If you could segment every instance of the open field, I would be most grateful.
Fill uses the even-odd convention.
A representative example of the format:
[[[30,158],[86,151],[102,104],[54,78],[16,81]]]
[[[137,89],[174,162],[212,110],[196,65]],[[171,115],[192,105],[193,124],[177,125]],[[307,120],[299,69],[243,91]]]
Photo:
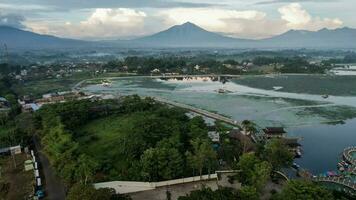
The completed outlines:
[[[29,158],[24,154],[15,155],[16,167],[15,169],[14,165],[14,161],[11,156],[6,156],[0,157],[0,164],[1,168],[0,169],[1,173],[0,180],[0,200],[16,200],[27,199],[28,196],[33,194],[34,177],[33,172],[34,171],[30,171],[24,172],[24,161]]]
[[[98,119],[91,122],[84,126],[77,129],[79,136],[78,141],[81,147],[80,151],[87,154],[91,156],[100,163],[103,163],[103,165],[110,165],[109,176],[115,176],[115,171],[119,170],[121,166],[129,164],[130,163],[124,163],[126,158],[122,156],[122,152],[118,151],[123,135],[122,130],[129,128],[133,124],[129,121],[132,119],[128,116],[127,118],[118,116],[109,116],[109,117]]]
[[[15,85],[13,89],[21,96],[26,95],[32,95],[36,97],[40,97],[42,94],[61,91],[66,91],[71,90],[72,87],[77,83],[83,80],[93,78],[108,77],[112,77],[127,76],[131,74],[123,73],[110,73],[102,74],[95,76],[88,72],[84,72],[82,73],[78,73],[68,77],[58,78],[45,79],[25,81],[24,83],[20,83],[16,85]]]

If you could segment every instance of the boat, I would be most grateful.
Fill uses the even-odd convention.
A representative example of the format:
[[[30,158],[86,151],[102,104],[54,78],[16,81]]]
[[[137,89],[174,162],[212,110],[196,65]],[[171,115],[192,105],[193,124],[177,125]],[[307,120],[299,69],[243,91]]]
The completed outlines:
[[[329,95],[325,94],[326,95],[322,95],[322,98],[326,99],[329,98]]]
[[[276,91],[283,89],[283,87],[281,86],[275,86],[272,88]]]
[[[218,93],[223,94],[227,93],[231,93],[231,91],[221,88],[217,90]]]
[[[104,87],[111,87],[111,83],[109,82],[102,82],[101,86],[102,85]]]
[[[295,152],[297,158],[298,158],[302,157],[302,153],[300,148],[298,148]]]
[[[294,162],[292,165],[293,168],[297,170],[301,167],[296,163]]]

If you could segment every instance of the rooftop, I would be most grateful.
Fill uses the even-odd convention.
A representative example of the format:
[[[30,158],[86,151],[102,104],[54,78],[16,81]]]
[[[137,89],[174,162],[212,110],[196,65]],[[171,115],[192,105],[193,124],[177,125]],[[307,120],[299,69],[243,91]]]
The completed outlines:
[[[274,135],[278,135],[286,133],[286,132],[283,127],[265,127],[267,128],[263,129],[264,133],[267,134]]]

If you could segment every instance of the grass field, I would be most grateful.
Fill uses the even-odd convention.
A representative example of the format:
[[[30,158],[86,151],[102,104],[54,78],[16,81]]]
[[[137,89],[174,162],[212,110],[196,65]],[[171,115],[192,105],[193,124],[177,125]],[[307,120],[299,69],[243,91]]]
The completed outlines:
[[[108,170],[106,172],[104,168],[104,174],[109,176],[107,177],[99,177],[98,180],[121,180],[122,177],[119,176],[117,172],[122,172],[121,168],[125,166],[130,165],[130,163],[125,163],[125,152],[121,152],[122,148],[118,148],[124,143],[123,134],[132,128],[133,124],[131,122],[135,116],[131,115],[126,116],[111,116],[95,120],[80,128],[76,130],[76,133],[79,134],[77,138],[77,142],[79,142],[80,148],[81,153],[85,153],[93,158],[102,166]]]

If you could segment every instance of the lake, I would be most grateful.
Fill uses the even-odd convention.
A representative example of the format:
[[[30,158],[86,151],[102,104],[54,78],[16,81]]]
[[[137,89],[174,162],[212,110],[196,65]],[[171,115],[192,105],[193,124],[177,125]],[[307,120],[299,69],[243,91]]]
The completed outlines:
[[[237,121],[241,121],[246,119],[255,121],[261,129],[266,126],[282,126],[287,129],[288,135],[302,138],[301,143],[303,147],[303,157],[295,161],[304,168],[308,168],[314,173],[319,173],[335,169],[343,149],[356,144],[356,76],[306,75],[267,75],[263,76],[244,76],[228,79],[224,81],[206,77],[182,78],[166,78],[130,77],[113,79],[111,88],[96,84],[84,86],[81,90],[96,93],[112,93],[125,95],[132,94],[138,94],[144,96],[155,96],[190,105],[229,116]],[[227,93],[218,93],[219,89]]]

